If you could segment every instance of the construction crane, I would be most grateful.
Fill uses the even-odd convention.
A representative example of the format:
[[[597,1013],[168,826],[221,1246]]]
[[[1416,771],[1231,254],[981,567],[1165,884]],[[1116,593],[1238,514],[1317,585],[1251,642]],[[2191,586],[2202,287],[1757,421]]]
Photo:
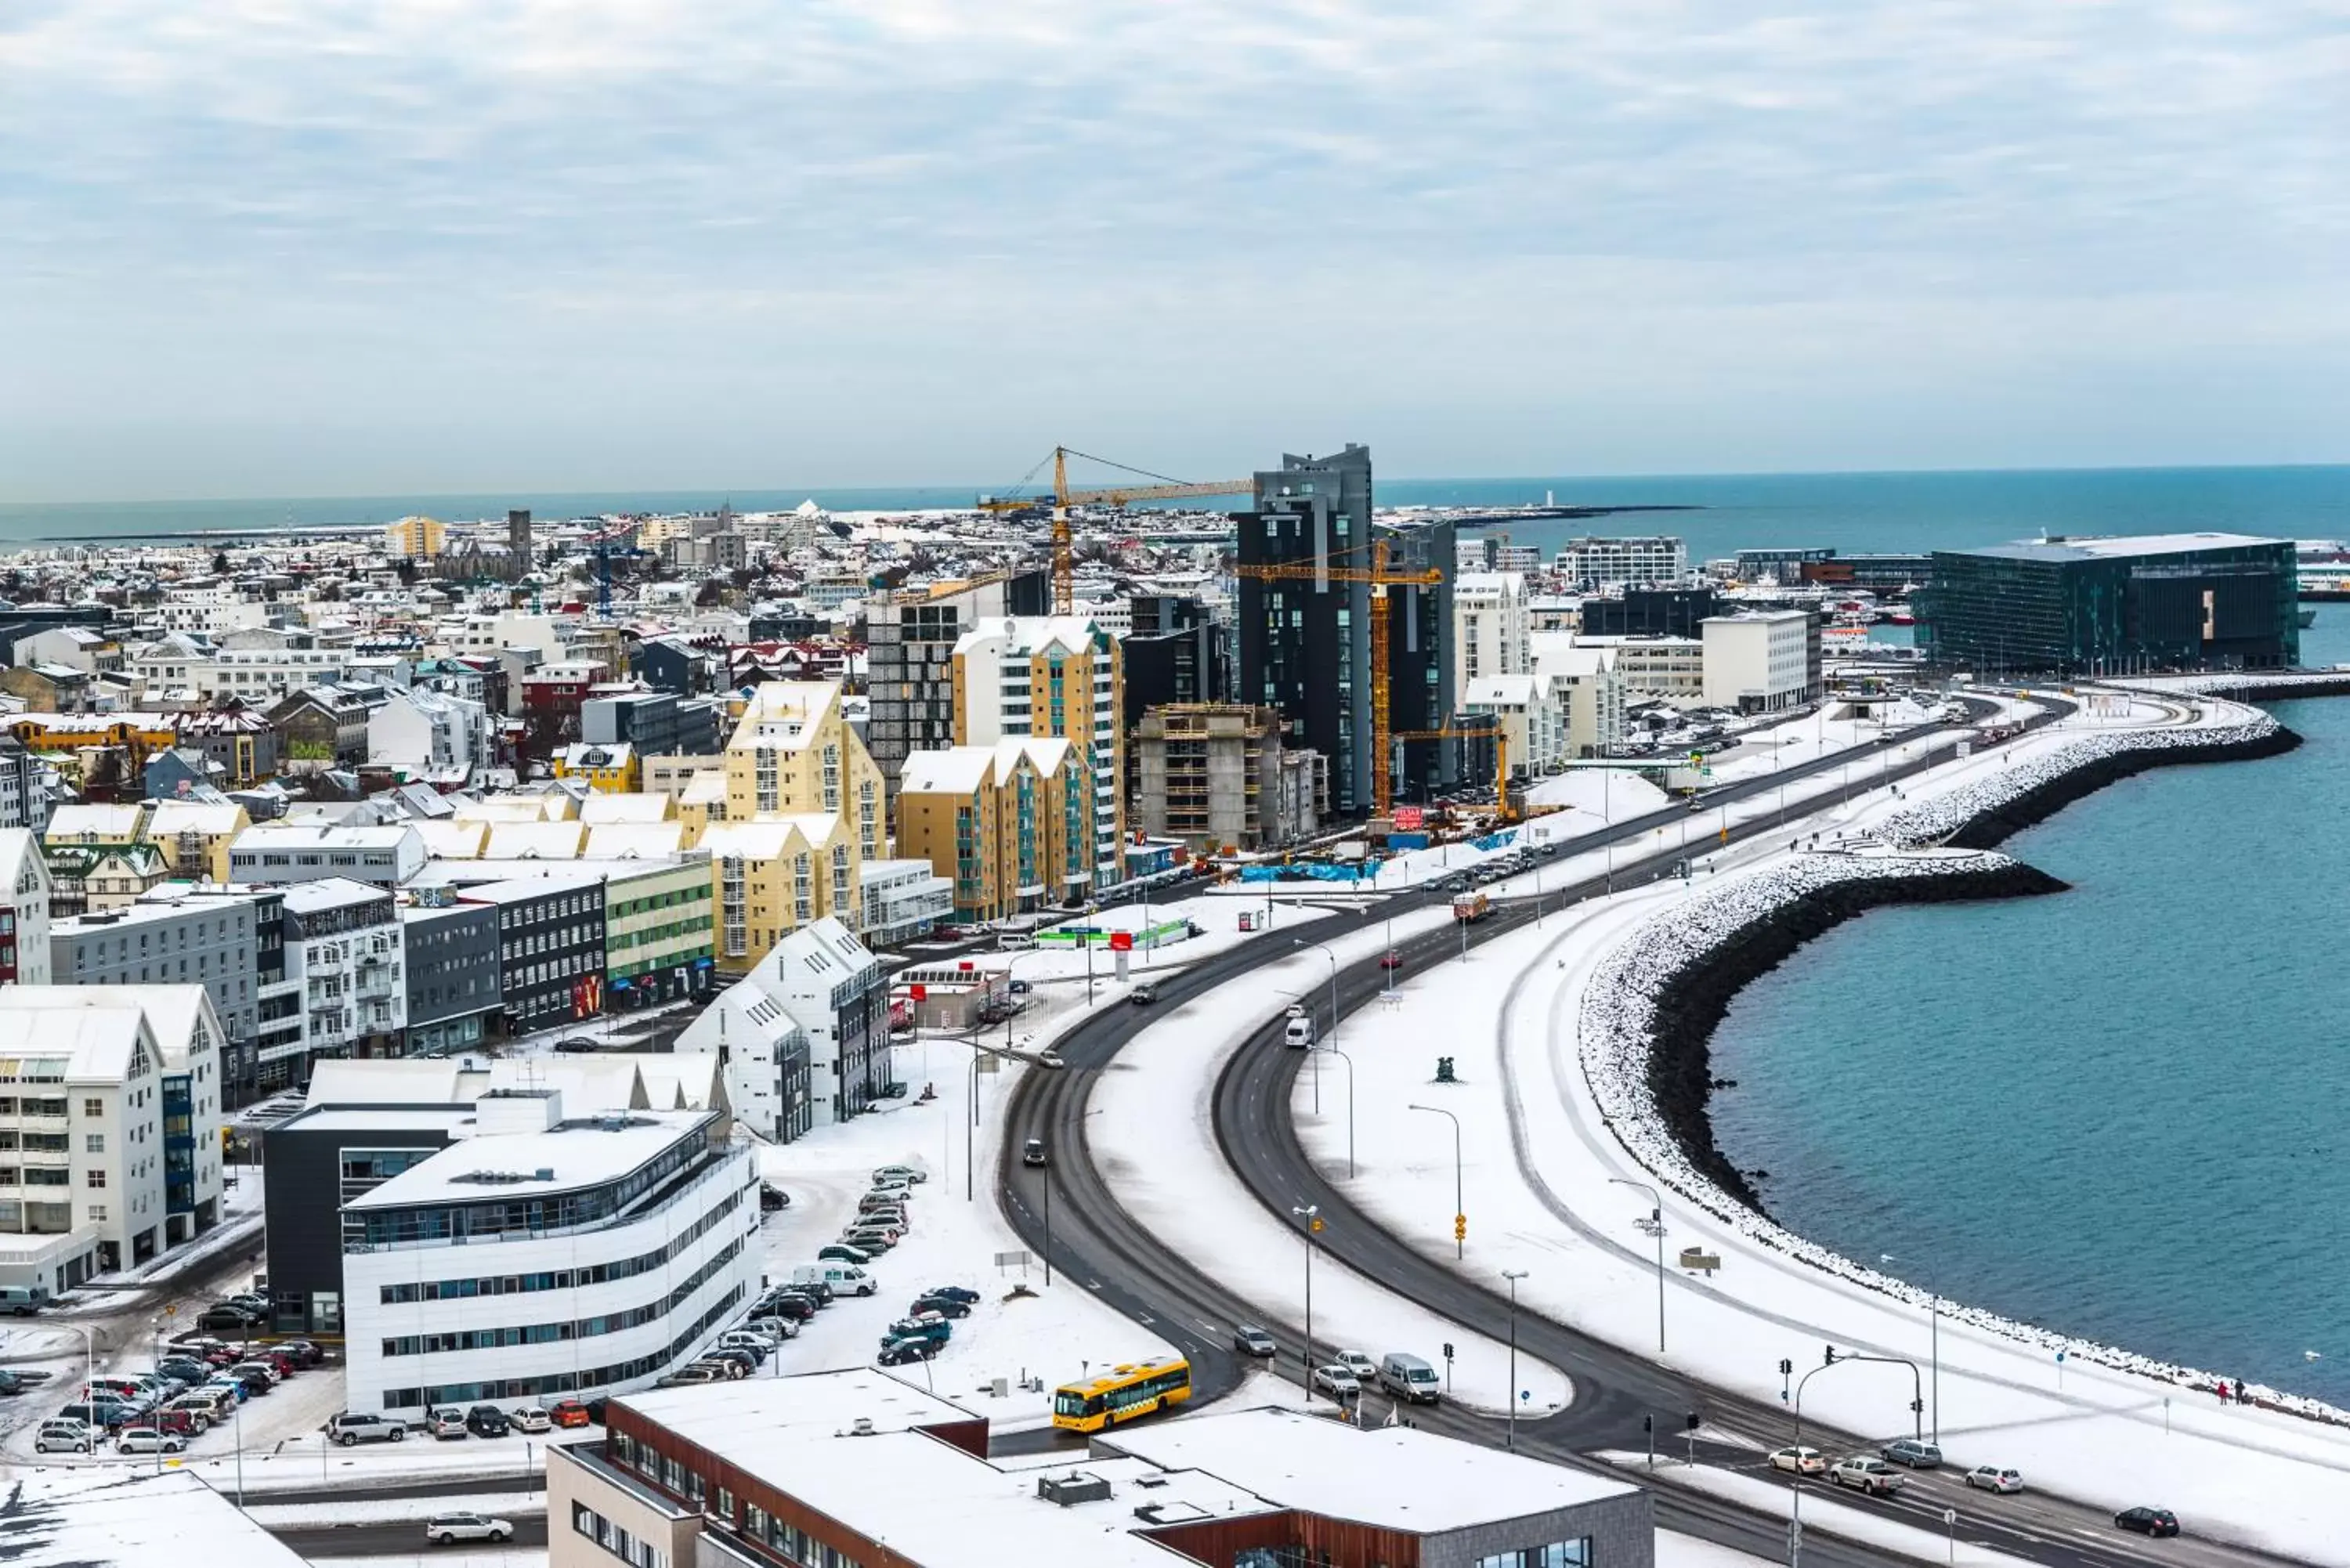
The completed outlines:
[[[1016,492],[1029,484],[1048,461],[1053,466],[1051,549],[1055,614],[1066,615],[1074,611],[1074,559],[1072,533],[1067,516],[1069,506],[1095,504],[1123,506],[1133,503],[1253,493],[1253,480],[1186,483],[1056,445],[1049,458],[1039,462],[1013,489]],[[1074,457],[1136,475],[1143,483],[1072,490],[1067,479],[1067,460]],[[1024,511],[1044,504],[1043,496],[981,496],[977,509],[993,514]]]
[[[1498,817],[1502,823],[1515,821],[1515,814],[1509,803],[1508,785],[1509,777],[1508,734],[1498,715],[1455,715],[1451,724],[1441,728],[1392,732],[1388,739],[1394,742],[1451,739],[1491,739],[1496,750],[1495,789]],[[1482,718],[1482,724],[1468,722]]]
[[[1387,588],[1400,586],[1435,587],[1446,581],[1440,567],[1389,567],[1387,541],[1378,539],[1370,544],[1371,564],[1367,568],[1337,566],[1311,562],[1261,565],[1242,564],[1235,568],[1238,576],[1254,580],[1367,583],[1371,587],[1370,659],[1374,816],[1388,816],[1394,793],[1390,742],[1389,605]]]

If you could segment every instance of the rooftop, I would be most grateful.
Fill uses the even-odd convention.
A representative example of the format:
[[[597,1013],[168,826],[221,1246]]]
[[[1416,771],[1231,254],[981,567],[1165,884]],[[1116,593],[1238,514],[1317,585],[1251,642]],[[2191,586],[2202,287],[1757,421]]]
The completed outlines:
[[[618,1397],[614,1402],[754,1473],[778,1474],[795,1469],[815,1441],[847,1435],[858,1420],[870,1421],[874,1431],[886,1434],[983,1418],[883,1371],[863,1367],[741,1382],[640,1391]]]
[[[18,1475],[16,1493],[0,1521],[0,1555],[15,1568],[144,1568],[167,1561],[235,1563],[242,1568],[304,1568],[304,1560],[200,1479],[184,1471],[151,1472],[134,1467],[127,1469],[38,1470]]]
[[[2290,547],[2290,541],[2225,532],[2199,532],[2167,535],[2057,537],[1991,545],[1970,550],[1940,552],[1937,554],[1969,555],[2055,562],[2106,559],[2274,546]]]
[[[349,1201],[347,1210],[392,1209],[506,1198],[526,1199],[590,1188],[624,1177],[705,1127],[710,1115],[697,1112],[632,1112],[571,1119],[543,1132],[482,1134],[457,1143]]]
[[[297,914],[314,913],[335,908],[389,900],[389,895],[380,887],[345,877],[328,877],[286,886],[284,894],[284,905],[287,911]]]

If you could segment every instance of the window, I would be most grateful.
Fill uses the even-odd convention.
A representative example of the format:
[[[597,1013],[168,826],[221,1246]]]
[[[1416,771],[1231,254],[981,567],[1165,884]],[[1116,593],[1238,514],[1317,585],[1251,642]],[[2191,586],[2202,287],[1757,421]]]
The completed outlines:
[[[108,1219],[108,1210],[104,1204],[92,1204],[86,1207],[86,1217],[91,1222],[105,1222]]]
[[[88,1134],[86,1137],[86,1152],[101,1155],[105,1150],[105,1139],[103,1134]]]
[[[83,1116],[91,1118],[101,1118],[105,1113],[104,1101],[97,1098],[86,1098],[83,1103]]]
[[[92,1168],[86,1172],[86,1185],[91,1189],[103,1189],[107,1186],[106,1172],[101,1168]]]

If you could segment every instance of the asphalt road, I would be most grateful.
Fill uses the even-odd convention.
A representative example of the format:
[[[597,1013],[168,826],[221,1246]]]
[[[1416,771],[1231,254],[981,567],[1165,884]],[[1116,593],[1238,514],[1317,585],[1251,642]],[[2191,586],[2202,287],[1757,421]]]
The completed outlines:
[[[427,1542],[421,1520],[392,1522],[291,1529],[271,1532],[278,1541],[307,1560],[343,1557],[385,1557],[427,1552],[462,1563],[470,1555],[488,1556],[502,1548],[471,1542],[436,1549]],[[539,1512],[499,1514],[515,1526],[507,1548],[545,1549],[548,1541],[547,1521],[541,1503]]]
[[[1084,1123],[1091,1080],[1157,1012],[1139,1008],[1090,1019],[1061,1044],[1066,1071],[1024,1075],[1010,1107],[999,1184],[1006,1216],[1051,1266],[1080,1278],[1109,1304],[1176,1346],[1190,1359],[1203,1399],[1231,1390],[1241,1374],[1228,1337],[1236,1322],[1263,1323],[1282,1345],[1276,1366],[1294,1379],[1309,1361],[1295,1325],[1265,1322],[1265,1314],[1160,1246],[1120,1209],[1101,1175]],[[1324,1251],[1439,1314],[1498,1340],[1510,1333],[1507,1300],[1429,1260],[1380,1229],[1322,1180],[1304,1156],[1287,1116],[1290,1083],[1308,1054],[1283,1049],[1272,1023],[1231,1062],[1215,1087],[1215,1130],[1228,1162],[1274,1214],[1313,1202],[1325,1218]],[[1574,1378],[1576,1397],[1565,1412],[1516,1424],[1518,1447],[1535,1457],[1587,1467],[1590,1450],[1643,1448],[1643,1417],[1653,1417],[1667,1453],[1688,1451],[1677,1439],[1687,1412],[1700,1412],[1708,1428],[1773,1448],[1790,1440],[1784,1411],[1711,1388],[1523,1310],[1515,1315],[1518,1343]],[[2043,1496],[1985,1500],[1947,1474],[1916,1476],[1901,1496],[1880,1501],[1842,1492],[1839,1501],[1941,1532],[1943,1510],[1957,1510],[1961,1537],[2054,1568],[2117,1568],[2151,1563],[2215,1564],[2283,1561],[2189,1541],[2147,1543],[2114,1532],[2106,1513]],[[1775,1560],[1785,1553],[1784,1519],[1659,1486],[1656,1495],[1659,1524]],[[1237,949],[1159,982],[1162,1008],[1222,987],[1288,950],[1259,943]],[[1415,1417],[1424,1428],[1497,1446],[1504,1423],[1440,1406]],[[1901,1558],[1809,1532],[1804,1555],[1815,1563],[1892,1563]],[[1832,757],[1711,793],[1708,807],[1775,790],[1782,783],[1843,765]],[[1420,891],[1322,922],[1317,936],[1345,933],[1433,899]],[[1340,971],[1340,1012],[1368,1002],[1384,981],[1375,961]],[[1459,934],[1446,929],[1399,945],[1412,971],[1459,950]],[[1471,929],[1471,945],[1517,929],[1540,911],[1520,898]],[[1697,1457],[1779,1480],[1752,1449],[1698,1444]],[[1694,815],[1679,805],[1621,824],[1602,836],[1622,843]],[[1678,846],[1628,861],[1614,873],[1618,883],[1668,869],[1686,853]],[[1026,1168],[1008,1156],[1027,1137],[1045,1137],[1057,1163],[1045,1172]],[[1867,1450],[1871,1441],[1813,1424],[1804,1439],[1826,1450]],[[1546,891],[1540,903],[1553,912],[1603,889],[1589,883]],[[1930,757],[1896,764],[1887,757],[1868,787],[1908,776],[1942,759]],[[1776,823],[1730,830],[1734,841],[1783,831]]]

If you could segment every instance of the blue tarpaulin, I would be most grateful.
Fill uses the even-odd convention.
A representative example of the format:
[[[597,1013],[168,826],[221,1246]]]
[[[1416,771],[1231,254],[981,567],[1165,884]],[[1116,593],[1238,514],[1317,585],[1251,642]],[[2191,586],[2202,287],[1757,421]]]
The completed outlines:
[[[1352,882],[1377,872],[1375,864],[1367,862],[1353,865],[1334,865],[1316,862],[1303,862],[1279,866],[1247,866],[1241,868],[1240,878],[1244,882],[1292,880],[1338,881]]]

